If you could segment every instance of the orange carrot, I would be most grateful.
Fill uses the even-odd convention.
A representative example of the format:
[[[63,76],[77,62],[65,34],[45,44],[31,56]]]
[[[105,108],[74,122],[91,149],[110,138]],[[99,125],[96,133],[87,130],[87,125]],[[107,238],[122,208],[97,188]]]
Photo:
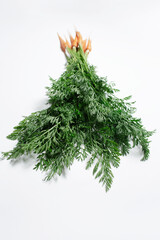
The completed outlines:
[[[71,48],[71,46],[69,42],[68,41],[67,39],[66,41],[66,46],[69,48]]]
[[[88,50],[89,50],[90,53],[91,49],[91,41],[92,40],[88,39],[88,43],[86,48],[85,51]]]
[[[76,36],[72,44],[72,47],[75,47],[73,46],[78,47],[78,41],[77,36]]]
[[[74,38],[73,38],[71,34],[70,36],[71,48],[73,47]]]
[[[80,42],[82,45],[82,40],[83,42],[82,37],[80,33],[81,32],[76,31],[76,36],[78,41],[78,45]]]
[[[65,53],[66,44],[64,40],[59,36],[59,33],[58,35],[60,42],[60,46],[61,50]]]
[[[86,45],[87,39],[86,39],[82,41],[82,46],[84,52],[86,48]]]

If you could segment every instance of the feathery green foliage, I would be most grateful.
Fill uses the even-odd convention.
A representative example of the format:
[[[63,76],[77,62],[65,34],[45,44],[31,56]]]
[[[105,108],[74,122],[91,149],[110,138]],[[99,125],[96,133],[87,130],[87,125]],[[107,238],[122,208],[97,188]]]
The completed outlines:
[[[100,77],[96,74],[95,67],[89,64],[87,60],[87,56],[80,47],[78,51],[67,49],[70,55],[67,59],[66,68],[64,72],[57,81],[51,78],[51,87],[47,87],[48,103],[48,108],[44,110],[35,112],[23,119],[18,125],[14,127],[14,131],[8,136],[8,139],[17,140],[17,143],[13,150],[3,153],[4,158],[11,159],[15,159],[24,154],[35,153],[37,156],[37,162],[34,169],[39,169],[47,173],[45,180],[49,180],[57,174],[61,175],[65,167],[70,168],[74,159],[81,160],[88,158],[86,169],[94,165],[93,172],[95,178],[99,178],[99,182],[105,185],[106,192],[111,187],[113,176],[111,169],[112,165],[117,168],[120,163],[120,156],[128,154],[131,148],[139,144],[142,147],[143,155],[142,161],[148,159],[149,155],[149,142],[148,138],[153,134],[153,131],[148,131],[144,128],[140,119],[133,117],[133,114],[136,110],[129,101],[131,96],[121,99],[117,98],[115,93],[118,91],[113,85],[109,84],[106,78]]]

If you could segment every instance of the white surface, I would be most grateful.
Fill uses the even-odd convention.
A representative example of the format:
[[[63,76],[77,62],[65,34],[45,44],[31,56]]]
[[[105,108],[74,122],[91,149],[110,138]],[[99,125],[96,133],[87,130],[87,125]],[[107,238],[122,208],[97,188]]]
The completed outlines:
[[[136,100],[137,116],[142,118],[143,123],[148,130],[158,129],[152,138],[150,159],[145,162],[140,162],[140,154],[134,149],[129,156],[122,159],[120,167],[114,171],[114,182],[110,191],[106,194],[104,189],[94,178],[91,171],[85,171],[85,163],[75,162],[65,177],[59,177],[56,182],[46,183],[42,182],[43,174],[32,170],[34,163],[19,163],[13,167],[8,161],[0,161],[0,239],[5,240],[86,240],[90,239],[95,240],[99,239],[104,240],[160,240],[159,224],[160,220],[160,149],[159,145],[160,141],[159,133],[160,113],[159,109],[160,97],[159,90],[160,72],[159,68],[160,60],[160,2],[152,0],[135,0],[131,1],[117,0],[82,1],[32,0],[0,0],[0,102],[1,106],[0,131],[0,151],[6,151],[12,148],[15,144],[5,138],[24,116],[34,111],[45,108],[46,94],[45,86],[50,86],[49,75],[57,79],[64,70],[65,58],[59,48],[59,41],[57,37],[57,32],[63,36],[68,36],[68,31],[74,34],[74,26],[78,29],[84,37],[91,37],[93,49],[89,57],[89,62],[97,66],[97,71],[99,75],[108,77],[108,81],[114,81],[121,91],[120,96],[124,97],[130,95]]]

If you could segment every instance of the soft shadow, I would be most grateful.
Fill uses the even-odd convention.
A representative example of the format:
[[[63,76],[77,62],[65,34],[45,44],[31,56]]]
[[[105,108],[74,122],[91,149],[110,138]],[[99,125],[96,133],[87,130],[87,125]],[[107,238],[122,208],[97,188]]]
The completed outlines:
[[[69,171],[70,170],[66,167],[65,167],[62,173],[62,177],[66,179],[68,175]]]
[[[20,158],[10,160],[10,164],[13,166],[15,166],[19,164],[23,164],[23,167],[26,169],[30,168],[31,166],[33,169],[37,161],[37,155],[32,153],[29,154],[28,154],[18,157]],[[60,177],[64,178],[65,179],[67,178],[69,170],[67,167],[65,167],[60,176],[56,174],[50,181],[46,181],[49,183],[53,182],[51,181],[57,182]],[[47,172],[39,170],[37,170],[41,172],[47,176]]]
[[[137,146],[131,149],[129,153],[129,157],[134,158],[134,160],[137,159],[137,161],[138,161],[143,158],[143,154],[142,149],[140,145]]]
[[[10,160],[11,165],[14,166],[18,164],[19,164],[23,163],[25,168],[28,168],[34,165],[35,165],[36,161],[36,155],[34,154],[29,154],[21,156],[18,158]]]
[[[46,99],[41,100],[36,103],[34,107],[35,111],[40,111],[46,109],[51,105],[47,103],[48,99],[49,98],[44,98]]]

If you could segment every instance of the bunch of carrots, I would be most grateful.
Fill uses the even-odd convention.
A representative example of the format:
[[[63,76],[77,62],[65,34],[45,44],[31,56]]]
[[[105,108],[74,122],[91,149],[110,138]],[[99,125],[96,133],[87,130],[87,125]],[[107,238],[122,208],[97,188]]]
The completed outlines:
[[[66,41],[63,40],[59,35],[58,33],[58,35],[60,42],[60,46],[61,50],[65,53],[67,47],[71,49],[73,49],[73,48],[77,50],[78,50],[80,44],[81,44],[83,51],[86,52],[88,51],[88,54],[91,50],[91,41],[92,40],[88,39],[88,43],[87,44],[87,39],[83,40],[81,35],[80,32],[76,31],[76,35],[74,39],[71,34],[70,37],[70,42],[71,42],[70,44],[66,38]]]

